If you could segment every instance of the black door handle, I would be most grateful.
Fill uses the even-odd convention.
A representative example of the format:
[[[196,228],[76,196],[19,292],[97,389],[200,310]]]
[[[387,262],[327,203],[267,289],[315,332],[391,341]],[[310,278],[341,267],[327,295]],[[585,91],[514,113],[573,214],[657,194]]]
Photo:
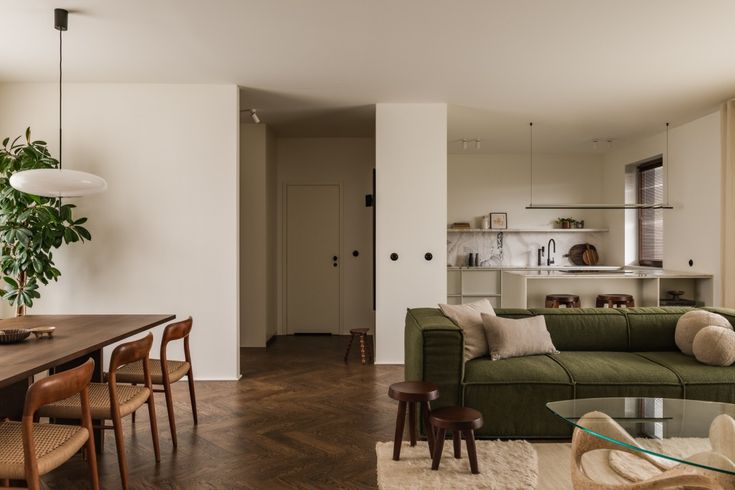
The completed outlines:
[[[333,256],[332,260],[335,261],[337,261],[338,260],[338,256],[334,255],[336,256]]]

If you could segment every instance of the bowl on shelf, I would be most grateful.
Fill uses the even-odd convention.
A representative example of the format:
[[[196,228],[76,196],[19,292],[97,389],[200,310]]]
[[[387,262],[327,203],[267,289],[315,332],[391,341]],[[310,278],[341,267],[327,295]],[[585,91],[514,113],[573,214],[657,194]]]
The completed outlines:
[[[0,344],[9,344],[21,342],[25,340],[31,333],[28,329],[6,329],[4,330],[0,330]]]

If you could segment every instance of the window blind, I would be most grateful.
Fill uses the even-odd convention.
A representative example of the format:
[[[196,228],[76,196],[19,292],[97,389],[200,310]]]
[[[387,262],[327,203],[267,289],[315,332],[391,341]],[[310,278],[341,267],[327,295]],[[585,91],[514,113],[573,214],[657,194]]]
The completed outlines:
[[[663,259],[663,209],[640,209],[638,219],[638,261],[640,265],[662,267]],[[664,202],[663,161],[659,159],[639,166],[638,171],[638,204],[654,204]]]

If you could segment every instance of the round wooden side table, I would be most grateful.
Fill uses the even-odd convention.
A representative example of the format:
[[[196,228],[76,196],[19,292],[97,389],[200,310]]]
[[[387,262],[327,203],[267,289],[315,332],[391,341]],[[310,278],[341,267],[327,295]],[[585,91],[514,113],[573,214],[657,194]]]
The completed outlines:
[[[435,442],[432,461],[432,470],[438,470],[443,450],[444,441],[447,431],[451,431],[453,436],[454,450],[454,458],[461,458],[461,443],[460,434],[465,440],[472,474],[478,474],[479,472],[474,434],[474,430],[481,428],[484,423],[482,415],[479,411],[466,407],[451,406],[432,411],[430,418],[430,425],[436,429],[435,435]]]
[[[438,386],[432,383],[421,381],[405,381],[392,384],[389,388],[388,394],[390,398],[398,401],[398,409],[396,423],[393,454],[393,460],[399,461],[406,414],[406,409],[408,404],[409,429],[410,445],[415,447],[417,438],[416,408],[418,404],[423,414],[430,455],[434,452],[434,433],[429,421],[430,413],[430,402],[437,399],[439,395]]]

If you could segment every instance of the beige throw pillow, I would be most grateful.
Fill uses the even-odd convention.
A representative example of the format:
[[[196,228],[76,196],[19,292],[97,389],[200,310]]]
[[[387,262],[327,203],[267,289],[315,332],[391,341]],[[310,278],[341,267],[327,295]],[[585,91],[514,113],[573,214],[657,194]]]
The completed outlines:
[[[537,316],[520,319],[509,319],[483,314],[482,318],[492,360],[496,360],[540,354],[558,353],[547,329],[544,316]]]
[[[704,310],[692,310],[682,315],[678,321],[675,330],[675,342],[679,349],[686,355],[693,356],[693,342],[695,337],[699,331],[708,326],[715,326],[733,330],[733,328],[724,316]]]
[[[491,316],[495,316],[494,310],[488,299],[484,299],[476,302],[458,305],[439,304],[442,313],[450,319],[462,329],[464,333],[464,357],[465,361],[486,355],[488,354],[488,344],[483,327],[483,322],[481,314],[486,314]]]
[[[707,326],[700,330],[696,335],[693,342],[692,348],[695,358],[702,363],[714,366],[729,366],[735,363],[735,331],[717,326]]]

